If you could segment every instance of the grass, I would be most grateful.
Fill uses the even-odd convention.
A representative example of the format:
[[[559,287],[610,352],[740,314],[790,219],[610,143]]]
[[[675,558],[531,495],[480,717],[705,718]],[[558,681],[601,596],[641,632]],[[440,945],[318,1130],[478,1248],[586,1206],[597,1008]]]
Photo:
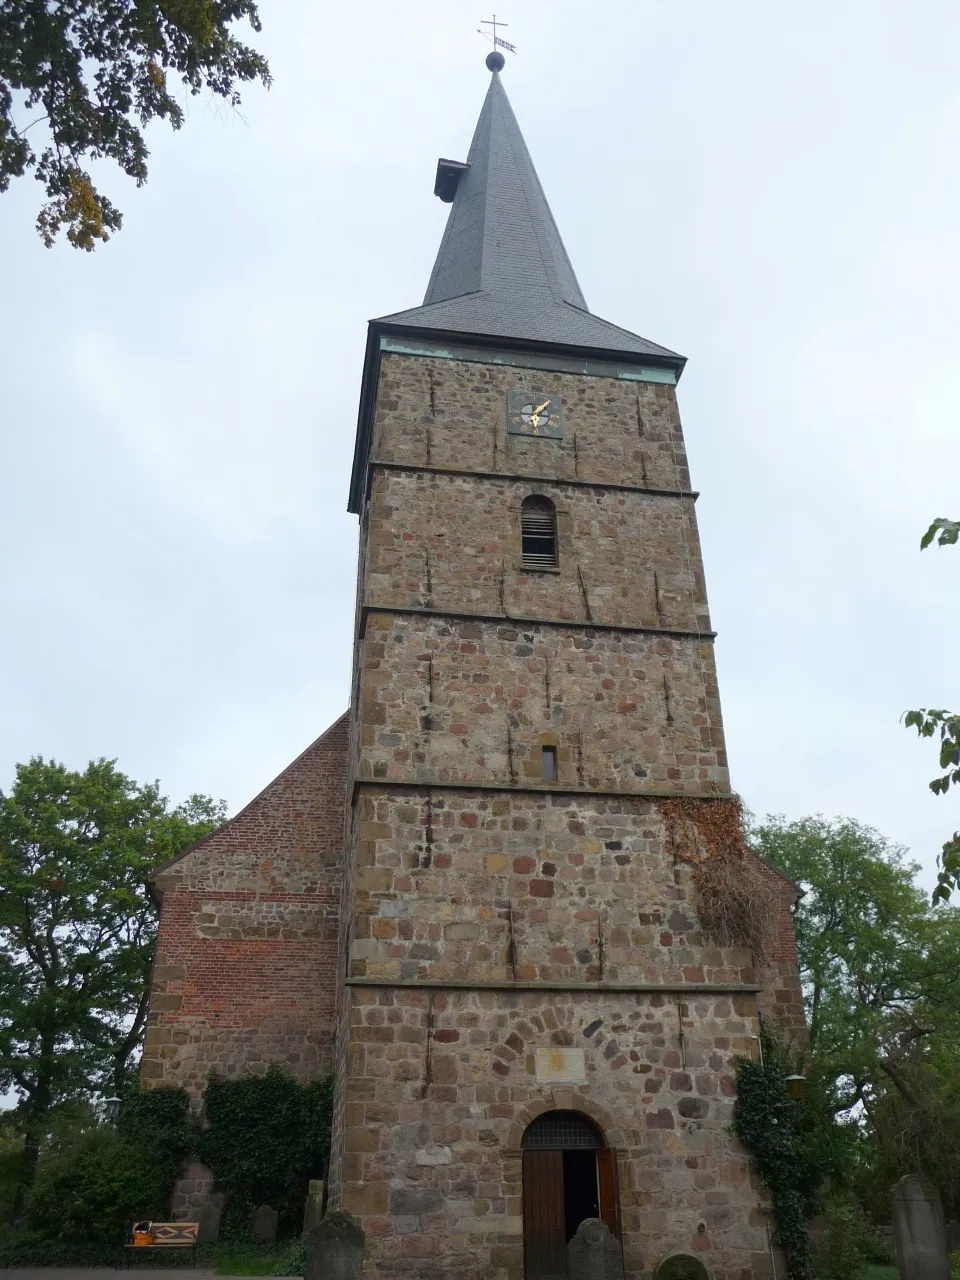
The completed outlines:
[[[899,1280],[899,1272],[897,1267],[876,1265],[868,1267],[861,1272],[857,1280]]]
[[[272,1275],[277,1260],[274,1254],[222,1248],[216,1252],[216,1275],[257,1276]]]

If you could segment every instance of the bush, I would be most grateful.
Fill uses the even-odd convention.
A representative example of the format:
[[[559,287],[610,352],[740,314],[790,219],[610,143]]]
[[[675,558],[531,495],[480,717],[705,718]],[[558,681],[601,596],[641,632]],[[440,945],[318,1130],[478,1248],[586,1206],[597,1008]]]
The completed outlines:
[[[871,1264],[889,1263],[889,1251],[868,1222],[859,1204],[850,1196],[836,1192],[826,1197],[824,1204],[824,1229],[813,1251],[813,1273],[816,1280],[849,1280]]]
[[[41,1160],[27,1203],[28,1226],[53,1237],[117,1246],[122,1243],[132,1222],[139,1218],[165,1218],[172,1183],[167,1166],[157,1163],[150,1147],[129,1142],[114,1129],[102,1125],[80,1136],[72,1147],[47,1153]]]
[[[106,1245],[96,1241],[59,1239],[46,1233],[20,1230],[0,1240],[0,1269],[41,1268],[70,1266],[79,1267],[120,1267],[123,1263],[123,1248],[118,1242]]]

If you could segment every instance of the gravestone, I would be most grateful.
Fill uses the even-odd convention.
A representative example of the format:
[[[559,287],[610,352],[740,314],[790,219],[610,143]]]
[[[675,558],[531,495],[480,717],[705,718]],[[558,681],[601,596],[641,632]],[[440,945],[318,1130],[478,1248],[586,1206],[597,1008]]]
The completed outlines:
[[[201,1206],[197,1213],[198,1230],[197,1237],[197,1243],[211,1243],[219,1240],[220,1227],[222,1208],[215,1200]]]
[[[321,1180],[310,1180],[308,1186],[308,1193],[305,1203],[303,1225],[303,1234],[306,1234],[322,1221],[325,1181]]]
[[[948,1250],[951,1254],[960,1251],[960,1223],[956,1220],[951,1220],[946,1223],[946,1231]]]
[[[896,1183],[892,1191],[894,1233],[897,1263],[901,1280],[950,1280],[950,1267],[943,1211],[936,1189],[924,1179],[916,1175],[907,1175]]]
[[[265,1242],[272,1242],[276,1240],[278,1219],[278,1211],[267,1205],[261,1205],[254,1212],[252,1218],[252,1232],[255,1239]]]
[[[709,1280],[709,1275],[704,1265],[695,1257],[690,1254],[671,1254],[661,1262],[654,1274],[654,1280]]]
[[[567,1247],[569,1280],[623,1280],[624,1275],[622,1247],[619,1241],[611,1233],[606,1223],[596,1218],[588,1218],[581,1223]]]
[[[365,1234],[358,1221],[345,1211],[336,1210],[326,1213],[326,1217],[307,1234],[306,1262],[304,1280],[362,1280]]]

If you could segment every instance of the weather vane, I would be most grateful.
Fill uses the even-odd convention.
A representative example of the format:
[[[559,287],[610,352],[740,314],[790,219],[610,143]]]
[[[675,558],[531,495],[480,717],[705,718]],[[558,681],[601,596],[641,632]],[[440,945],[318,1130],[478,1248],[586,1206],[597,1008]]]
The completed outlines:
[[[497,21],[495,13],[491,20],[481,20],[481,26],[486,25],[492,27],[492,34],[485,32],[478,28],[478,33],[482,35],[485,39],[490,40],[495,47],[504,49],[514,53],[517,52],[515,46],[509,43],[497,35],[497,27],[504,28],[509,24]]]

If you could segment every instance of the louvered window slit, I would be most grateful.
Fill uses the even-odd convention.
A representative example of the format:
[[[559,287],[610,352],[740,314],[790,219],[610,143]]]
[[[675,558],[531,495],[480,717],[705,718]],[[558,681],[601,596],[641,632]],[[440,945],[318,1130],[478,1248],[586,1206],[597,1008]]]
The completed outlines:
[[[549,500],[538,498],[529,498],[524,501],[521,513],[522,563],[524,568],[541,569],[552,569],[558,567],[556,515],[553,505]]]

